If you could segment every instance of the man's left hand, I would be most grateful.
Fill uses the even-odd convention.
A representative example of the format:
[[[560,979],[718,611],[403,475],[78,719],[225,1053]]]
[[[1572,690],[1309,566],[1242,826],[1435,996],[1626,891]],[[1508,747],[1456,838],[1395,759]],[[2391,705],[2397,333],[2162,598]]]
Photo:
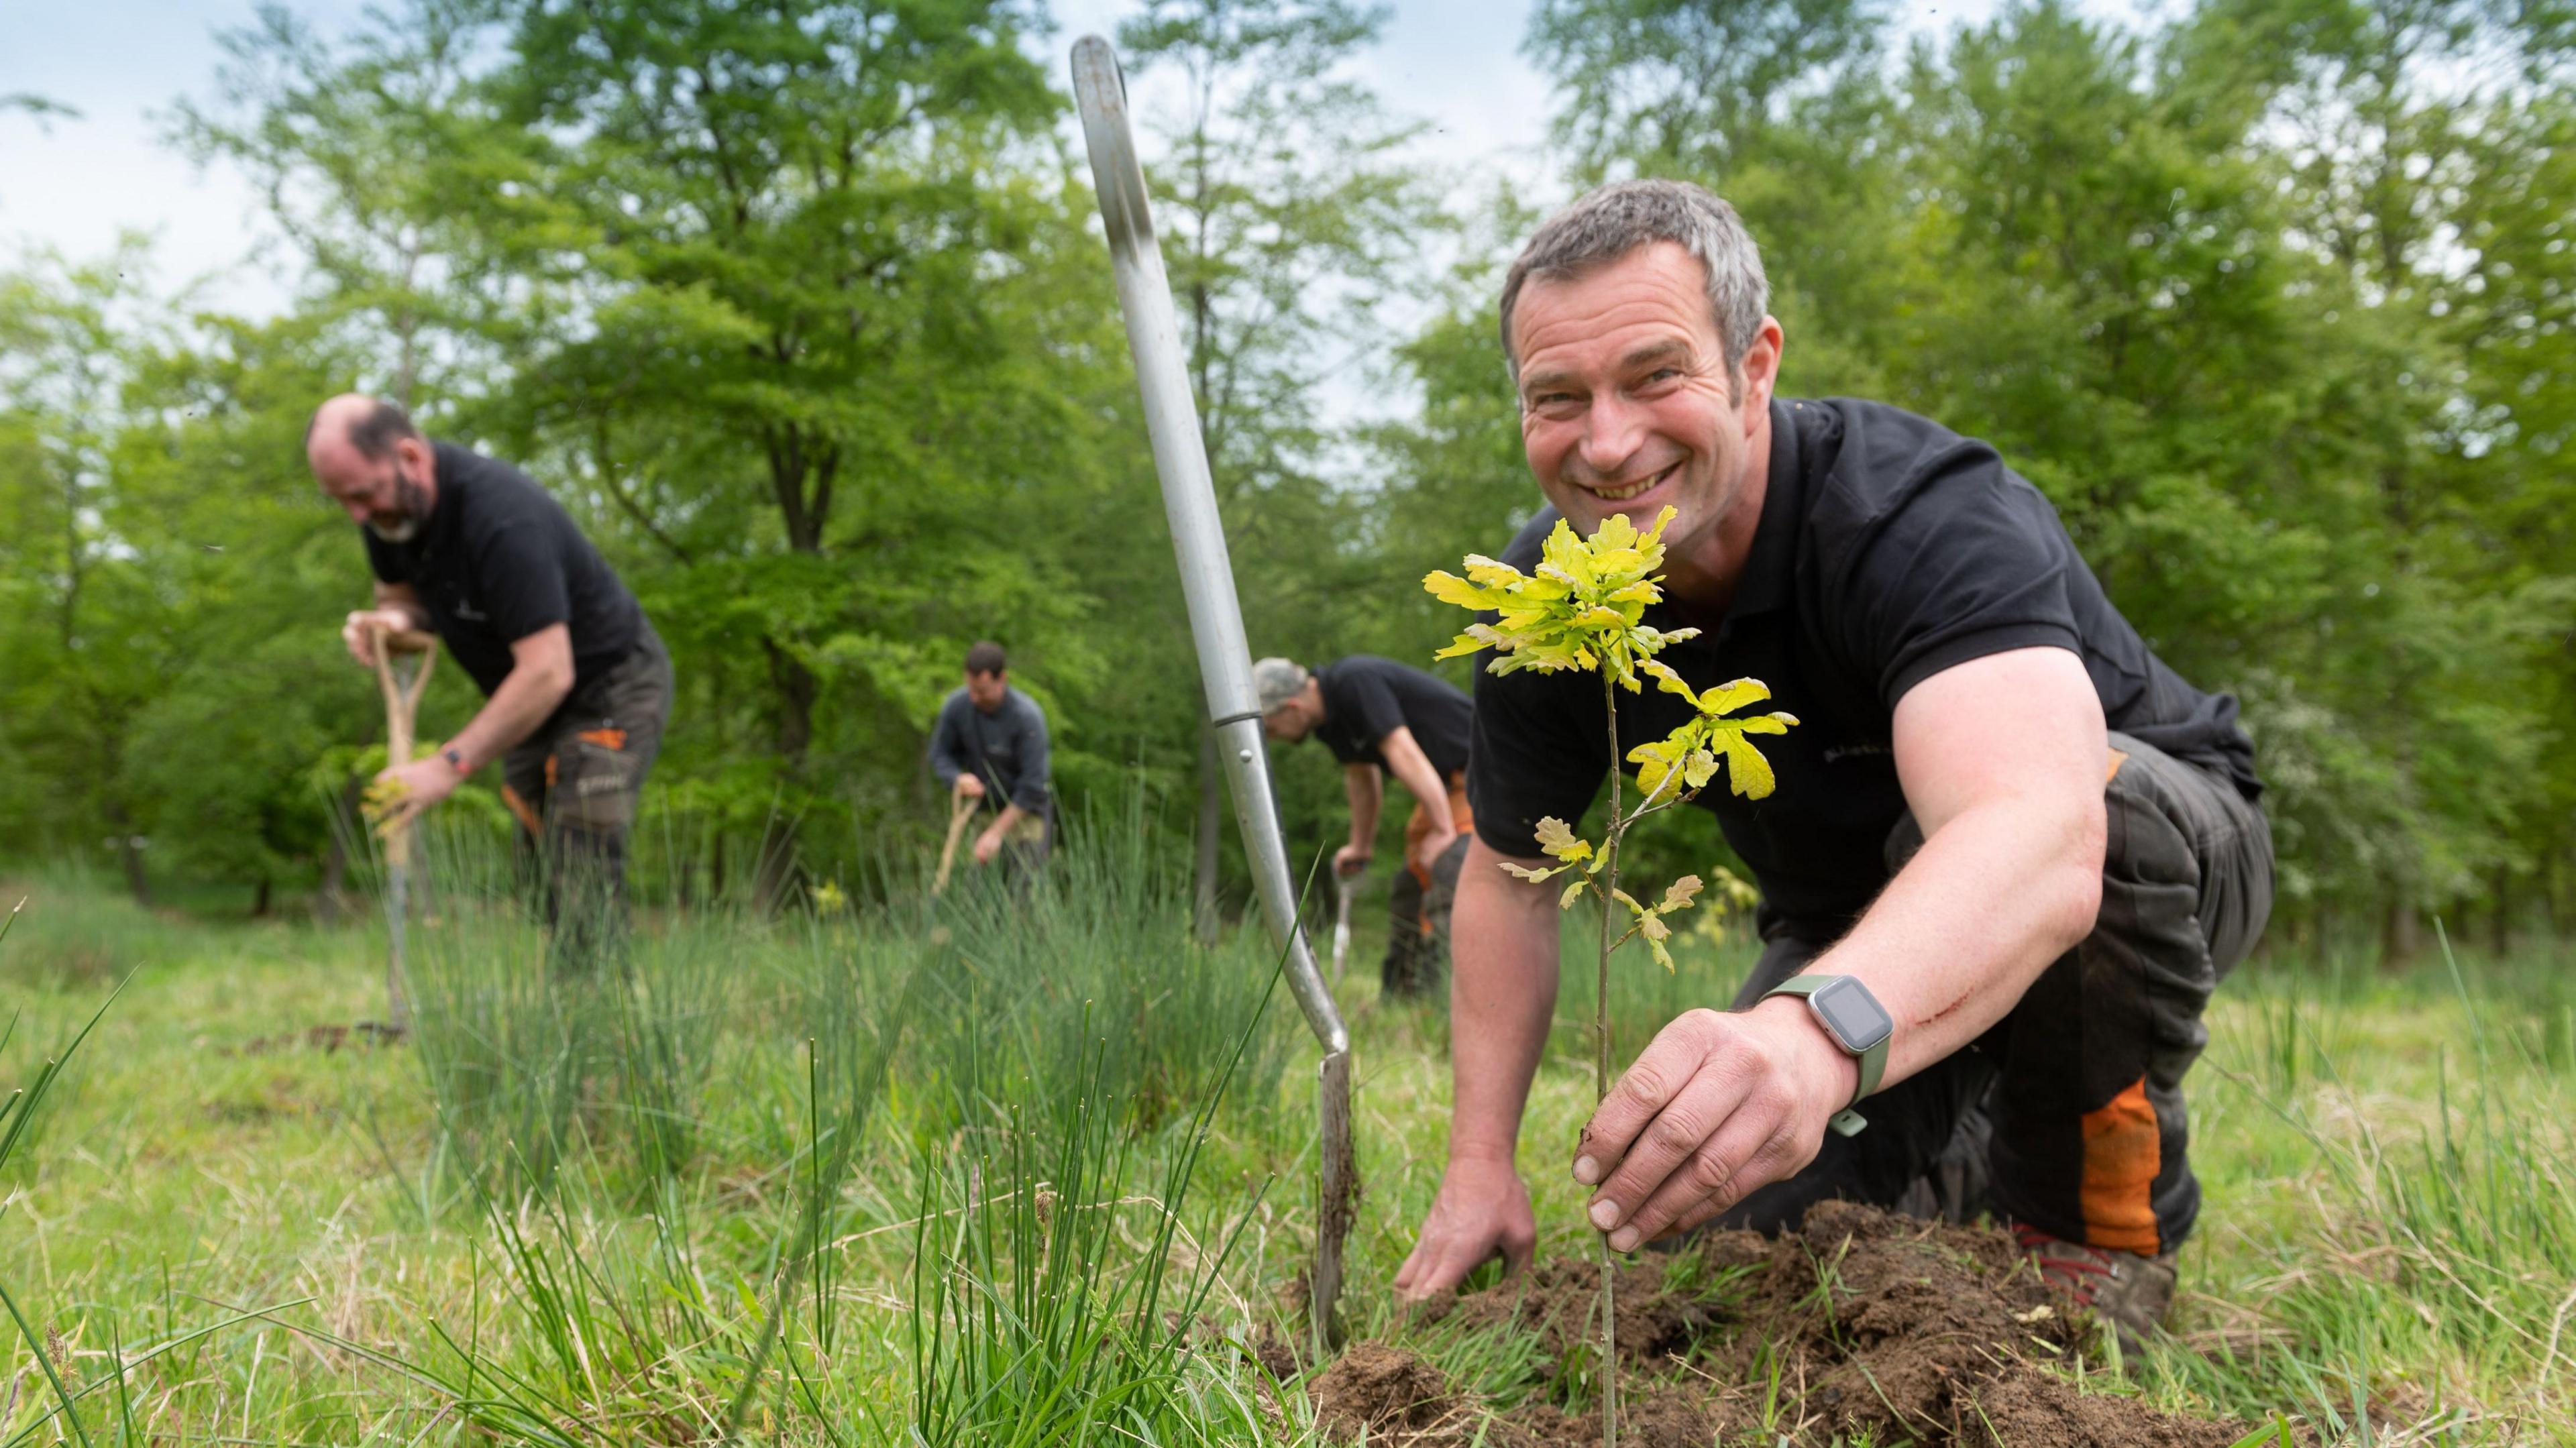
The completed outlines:
[[[377,786],[398,785],[397,803],[380,828],[388,830],[398,829],[453,793],[462,779],[450,762],[438,754],[380,771],[376,778]]]
[[[1627,1252],[1670,1231],[1687,1230],[1715,1217],[1758,1188],[1791,1175],[1816,1157],[1827,1124],[1857,1090],[1858,1070],[1797,999],[1782,997],[1737,1014],[1695,1009],[1666,1026],[1603,1100],[1579,1141],[1574,1179],[1598,1187],[1587,1209],[1593,1226],[1608,1233],[1612,1250]]]
[[[973,846],[973,858],[978,865],[990,865],[998,855],[1004,842],[1002,831],[998,826],[979,832]]]
[[[1437,860],[1460,837],[1456,829],[1442,830],[1434,826],[1421,840],[1416,848],[1414,860],[1426,875],[1432,873]]]

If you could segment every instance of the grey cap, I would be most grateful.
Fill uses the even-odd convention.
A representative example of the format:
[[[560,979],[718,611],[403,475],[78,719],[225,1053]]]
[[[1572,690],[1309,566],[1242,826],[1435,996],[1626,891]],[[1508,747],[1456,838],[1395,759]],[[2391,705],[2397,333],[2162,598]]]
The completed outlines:
[[[1303,690],[1310,677],[1309,670],[1289,659],[1275,656],[1257,660],[1252,667],[1252,676],[1259,706],[1264,714],[1271,712]]]

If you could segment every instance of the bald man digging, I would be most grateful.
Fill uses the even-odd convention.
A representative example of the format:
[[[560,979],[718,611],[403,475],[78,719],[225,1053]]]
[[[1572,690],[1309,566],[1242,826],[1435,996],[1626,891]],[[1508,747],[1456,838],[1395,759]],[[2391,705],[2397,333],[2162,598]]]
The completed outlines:
[[[556,501],[521,471],[460,446],[428,439],[390,402],[346,393],[321,404],[307,432],[307,458],[323,491],[359,524],[374,577],[374,607],[348,614],[342,635],[354,659],[372,666],[377,631],[431,630],[488,698],[482,710],[432,757],[387,768],[417,810],[431,807],[487,762],[503,761],[505,798],[522,826],[522,843],[541,863],[557,963],[582,967],[623,916],[625,838],[667,720],[673,685],[670,658],[636,600]]]

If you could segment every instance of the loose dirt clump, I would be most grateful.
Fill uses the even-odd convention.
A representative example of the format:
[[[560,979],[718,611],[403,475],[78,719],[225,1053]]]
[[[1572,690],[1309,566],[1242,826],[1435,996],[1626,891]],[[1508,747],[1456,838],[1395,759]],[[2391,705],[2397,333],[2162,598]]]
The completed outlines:
[[[1511,1323],[1540,1337],[1542,1356],[1552,1364],[1580,1354],[1596,1339],[1600,1283],[1599,1264],[1578,1259],[1557,1259],[1534,1268],[1524,1279],[1462,1298],[1446,1316],[1468,1330]],[[1622,1363],[1630,1367],[1659,1365],[1688,1351],[1716,1325],[1718,1304],[1665,1290],[1665,1262],[1652,1256],[1620,1270],[1617,1297],[1617,1343]]]
[[[332,1054],[346,1047],[372,1047],[399,1044],[405,1036],[403,1028],[373,1021],[360,1021],[353,1024],[324,1023],[310,1026],[301,1031],[256,1037],[234,1045],[219,1045],[214,1048],[217,1054],[228,1056],[257,1056],[306,1049]]]
[[[1471,1443],[1485,1415],[1470,1405],[1438,1367],[1415,1353],[1373,1341],[1354,1344],[1309,1386],[1320,1424],[1331,1437],[1345,1442],[1358,1439],[1395,1448],[1440,1448]]]
[[[1688,1390],[1667,1389],[1623,1402],[1619,1442],[1637,1448],[1706,1448],[1715,1440],[1716,1422]],[[1574,1414],[1550,1404],[1529,1404],[1509,1415],[1507,1424],[1525,1434],[1528,1448],[1599,1444],[1603,1427],[1598,1412]]]
[[[2244,1435],[2244,1424],[2163,1414],[2129,1397],[2080,1391],[2072,1376],[2100,1339],[2097,1327],[2043,1284],[2002,1231],[1914,1221],[1850,1203],[1818,1204],[1798,1230],[1772,1238],[1748,1232],[1712,1233],[1679,1255],[1649,1255],[1620,1273],[1619,1321],[1624,1441],[1650,1448],[1746,1439],[1826,1443],[1859,1435],[1926,1446],[2008,1444],[2016,1448],[2224,1448]],[[1446,1316],[1456,1326],[1533,1333],[1541,1350],[1529,1402],[1491,1419],[1421,1356],[1376,1342],[1357,1345],[1315,1383],[1315,1400],[1327,1429],[1346,1439],[1366,1425],[1372,1443],[1443,1445],[1468,1439],[1444,1435],[1484,1422],[1487,1442],[1522,1448],[1599,1442],[1598,1416],[1564,1407],[1594,1332],[1599,1285],[1597,1264],[1569,1258],[1458,1302]]]

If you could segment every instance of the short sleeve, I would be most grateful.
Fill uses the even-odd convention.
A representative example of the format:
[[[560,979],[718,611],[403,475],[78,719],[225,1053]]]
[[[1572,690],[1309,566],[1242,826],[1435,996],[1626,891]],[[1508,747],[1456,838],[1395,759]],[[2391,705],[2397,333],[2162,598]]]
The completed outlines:
[[[1406,722],[1399,700],[1383,673],[1373,668],[1352,668],[1346,681],[1342,704],[1350,712],[1355,733],[1372,753],[1380,750],[1388,736]]]
[[[561,555],[552,545],[546,519],[522,517],[499,521],[485,539],[476,559],[477,590],[489,617],[490,627],[501,639],[516,642],[557,624],[569,624],[571,616],[569,585]]]
[[[1529,670],[1498,677],[1480,668],[1476,676],[1467,790],[1477,836],[1497,852],[1520,859],[1540,855],[1535,829],[1540,820],[1553,815],[1570,823],[1579,821],[1598,792],[1609,762],[1597,682],[1591,674],[1543,675]]]
[[[2082,640],[2068,586],[2076,555],[2047,500],[1981,448],[1914,488],[1854,556],[1844,576],[1841,637],[1848,656],[1875,680],[1881,701],[1892,711],[1903,695],[1927,677],[1974,659],[2025,647],[2054,646],[2082,653]]]

